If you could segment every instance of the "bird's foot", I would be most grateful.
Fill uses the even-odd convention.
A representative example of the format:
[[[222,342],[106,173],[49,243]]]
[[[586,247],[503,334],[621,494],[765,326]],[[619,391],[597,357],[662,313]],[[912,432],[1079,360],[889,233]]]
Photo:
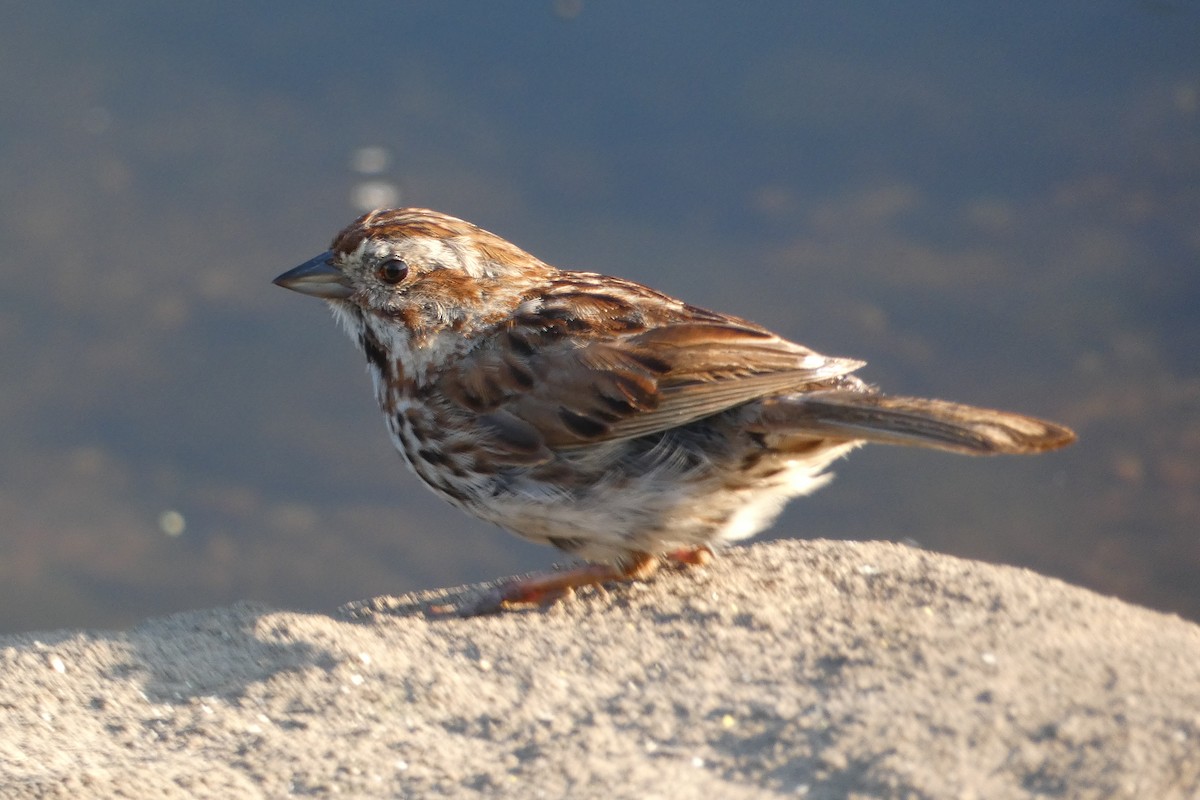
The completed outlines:
[[[659,556],[643,552],[636,552],[620,564],[584,564],[560,571],[532,574],[510,579],[500,584],[466,609],[459,609],[463,616],[486,615],[525,606],[547,607],[574,594],[576,589],[613,583],[645,580],[659,568],[661,561]]]

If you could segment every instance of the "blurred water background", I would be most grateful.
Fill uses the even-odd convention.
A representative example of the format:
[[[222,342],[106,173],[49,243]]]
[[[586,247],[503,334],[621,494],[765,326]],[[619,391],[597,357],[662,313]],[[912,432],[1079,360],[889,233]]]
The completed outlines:
[[[325,248],[333,234],[366,206],[401,204],[431,207],[473,220],[558,265],[615,273],[760,322],[826,353],[867,358],[864,377],[896,393],[922,394],[1040,414],[1078,429],[1076,447],[1040,458],[978,459],[879,447],[856,453],[821,494],[793,503],[771,535],[902,540],[956,555],[1024,566],[1136,602],[1200,620],[1200,5],[1193,2],[636,3],[550,0],[530,3],[4,3],[0,31],[0,439],[0,631],[131,624],[146,616],[246,599],[321,611],[351,599],[482,579],[547,566],[560,556],[465,517],[424,492],[385,438],[362,361],[319,303],[271,286],[272,277]]]

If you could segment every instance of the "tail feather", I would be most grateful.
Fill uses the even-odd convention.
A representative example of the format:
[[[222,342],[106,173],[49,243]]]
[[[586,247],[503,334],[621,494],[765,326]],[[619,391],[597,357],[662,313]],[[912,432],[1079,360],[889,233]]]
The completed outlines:
[[[890,396],[850,391],[832,391],[782,397],[766,406],[761,419],[765,432],[931,448],[973,455],[1038,453],[1063,447],[1074,441],[1076,436],[1070,429],[1047,421],[1019,414],[930,399]]]

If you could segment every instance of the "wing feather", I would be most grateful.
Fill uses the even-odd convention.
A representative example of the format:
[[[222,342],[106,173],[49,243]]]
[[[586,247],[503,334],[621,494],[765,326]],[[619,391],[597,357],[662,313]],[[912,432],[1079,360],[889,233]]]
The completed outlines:
[[[548,299],[525,302],[521,314],[504,324],[485,344],[463,355],[454,369],[444,370],[436,387],[465,413],[477,415],[490,452],[512,449],[512,464],[545,456],[546,449],[566,449],[648,435],[680,426],[769,395],[819,387],[862,366],[862,361],[824,356],[751,323],[678,303],[645,289],[644,305],[605,294],[603,303],[580,303],[577,290],[569,304]]]

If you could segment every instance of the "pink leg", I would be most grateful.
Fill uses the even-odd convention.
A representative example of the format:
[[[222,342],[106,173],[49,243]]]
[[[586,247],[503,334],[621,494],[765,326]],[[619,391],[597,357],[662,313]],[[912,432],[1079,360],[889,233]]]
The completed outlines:
[[[523,606],[549,606],[573,594],[575,589],[610,583],[644,580],[658,570],[664,560],[686,567],[706,565],[714,558],[713,551],[707,546],[678,549],[660,556],[638,551],[631,554],[624,562],[615,565],[597,564],[584,564],[561,571],[535,574],[511,579],[502,583],[493,591],[467,607],[458,609],[458,615],[469,616],[491,614]],[[449,606],[439,612],[451,612]]]
[[[471,616],[492,614],[522,606],[549,606],[573,593],[575,589],[600,584],[646,579],[660,567],[660,557],[643,552],[635,552],[625,561],[617,565],[585,564],[561,571],[534,574],[507,580],[472,604],[452,610],[449,606],[432,609],[436,614],[453,613],[462,616]]]

